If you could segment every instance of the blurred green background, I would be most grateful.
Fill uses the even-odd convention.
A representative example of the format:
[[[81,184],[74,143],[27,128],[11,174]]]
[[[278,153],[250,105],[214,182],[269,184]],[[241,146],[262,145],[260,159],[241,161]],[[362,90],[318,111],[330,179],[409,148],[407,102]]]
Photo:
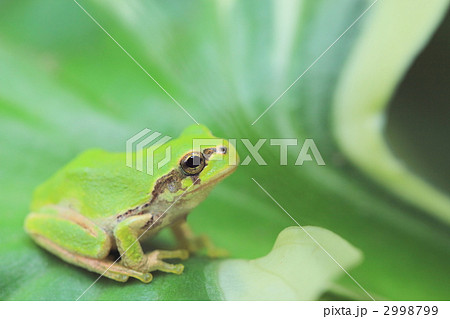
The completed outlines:
[[[294,224],[250,179],[255,178],[300,224],[320,226],[333,231],[362,251],[365,260],[350,272],[376,299],[401,300],[449,300],[450,239],[449,224],[434,212],[398,195],[354,163],[341,148],[333,128],[334,96],[352,60],[348,58],[363,40],[372,20],[383,14],[383,6],[395,6],[389,23],[380,33],[396,35],[404,20],[413,18],[414,14],[404,15],[404,6],[418,14],[422,11],[420,0],[390,2],[381,0],[322,57],[307,74],[254,125],[250,125],[372,2],[351,0],[290,1],[79,1],[105,29],[201,123],[206,124],[216,136],[227,138],[247,138],[254,142],[260,138],[313,138],[327,165],[322,168],[310,162],[300,166],[293,165],[299,149],[292,146],[288,166],[280,166],[278,148],[266,145],[260,152],[269,165],[257,166],[254,160],[247,166],[242,166],[207,198],[188,219],[196,232],[208,234],[218,246],[228,249],[234,258],[257,258],[269,252],[279,231]],[[124,151],[126,139],[146,127],[174,137],[193,121],[109,38],[73,1],[0,1],[0,230],[0,300],[74,300],[98,277],[63,262],[40,249],[27,237],[22,228],[33,189],[83,150],[97,146],[112,151]],[[417,58],[398,87],[386,111],[385,133],[391,150],[410,170],[431,183],[448,199],[449,186],[448,101],[448,22],[446,18],[427,47]],[[201,256],[188,260],[183,277],[158,274],[149,286],[133,280],[124,285],[102,278],[83,298],[94,300],[187,300],[210,299],[207,267],[212,261]],[[367,300],[367,296],[344,274],[322,298]],[[429,38],[447,11],[447,1],[432,0],[427,8],[436,7],[436,12],[423,18]],[[399,32],[397,46],[379,48],[380,64],[387,62],[391,52],[405,46]],[[376,78],[362,79],[367,87],[381,85]],[[406,61],[421,51],[420,46],[404,55]],[[159,245],[171,245],[170,239],[162,236]],[[247,155],[246,149],[237,144],[242,159]],[[412,195],[417,203],[424,195],[420,192]],[[443,204],[441,208],[450,214],[450,207]],[[375,153],[372,161],[380,161]]]

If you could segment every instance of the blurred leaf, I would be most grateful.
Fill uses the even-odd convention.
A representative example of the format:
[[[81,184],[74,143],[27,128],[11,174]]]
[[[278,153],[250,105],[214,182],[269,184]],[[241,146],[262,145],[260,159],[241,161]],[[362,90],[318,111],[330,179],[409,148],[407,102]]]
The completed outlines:
[[[389,3],[380,8],[383,12],[375,16],[366,28],[366,37],[360,41],[357,48],[350,57],[350,62],[343,73],[336,93],[335,106],[335,133],[340,145],[347,155],[353,161],[373,178],[381,183],[406,200],[413,203],[446,222],[450,225],[450,198],[410,172],[401,161],[392,155],[384,136],[384,129],[386,101],[391,97],[397,83],[411,62],[415,52],[423,46],[429,35],[427,27],[431,21],[438,22],[432,19],[445,13],[441,8],[446,7],[448,1],[434,1],[437,5],[424,8],[420,2],[414,1],[405,6],[402,0]],[[386,36],[392,17],[390,13],[409,8],[410,19],[399,20],[396,24],[397,34]],[[391,48],[389,58],[382,64],[374,62],[384,59],[384,53],[376,49],[380,46]],[[369,77],[373,79],[370,86],[359,79]],[[373,154],[377,154],[377,161],[372,161]],[[397,40],[399,35],[402,39],[401,46]],[[354,94],[348,94],[349,90],[354,90]]]
[[[349,269],[361,260],[361,255],[359,251],[334,233],[318,227],[308,226],[303,229],[293,226],[287,228],[280,233],[271,252],[266,256],[249,261],[240,259],[223,261],[212,267],[218,274],[210,273],[210,278],[217,278],[215,283],[221,294],[217,299],[234,300],[317,300],[329,286],[331,280],[342,274],[342,269],[325,253],[332,250],[335,258],[344,269]],[[324,250],[320,249],[311,237],[321,244]]]
[[[362,251],[364,262],[352,271],[352,276],[377,299],[449,299],[450,238],[448,224],[437,218],[432,205],[419,205],[421,193],[410,193],[399,198],[390,185],[364,168],[368,161],[378,162],[378,153],[359,161],[349,151],[336,142],[334,111],[336,92],[362,43],[371,43],[380,53],[374,63],[382,67],[387,65],[393,49],[377,32],[373,38],[367,28],[374,21],[386,19],[389,24],[379,32],[394,39],[398,46],[411,42],[397,59],[405,62],[381,96],[366,96],[365,105],[377,105],[377,113],[384,106],[405,70],[442,17],[447,1],[433,0],[426,4],[434,12],[409,30],[395,28],[406,20],[415,19],[419,1],[399,0],[395,11],[386,11],[387,1],[380,1],[357,23],[254,125],[249,125],[372,3],[368,1],[340,0],[266,1],[130,1],[79,1],[109,33],[173,96],[200,122],[206,124],[216,136],[228,138],[248,138],[254,143],[260,138],[283,138],[314,139],[327,165],[319,167],[310,161],[301,166],[293,165],[301,145],[290,147],[289,166],[279,166],[279,148],[266,142],[260,152],[269,165],[260,167],[254,162],[242,167],[212,192],[211,196],[190,215],[189,220],[195,231],[207,233],[218,246],[228,249],[235,258],[253,259],[267,254],[279,232],[294,223],[250,179],[255,178],[303,225],[315,225],[331,230]],[[93,146],[123,152],[126,139],[146,127],[174,137],[193,121],[72,1],[12,1],[0,2],[0,232],[0,299],[22,300],[75,299],[96,279],[96,275],[69,265],[38,248],[24,233],[22,227],[33,189],[80,152]],[[187,260],[184,274],[180,276],[157,273],[149,286],[133,280],[123,285],[102,277],[82,299],[167,300],[211,299],[211,260],[197,257]],[[344,274],[338,282],[340,289],[363,300],[368,297]],[[366,89],[381,79],[370,75],[354,78]],[[359,92],[351,86],[340,93],[350,100]],[[162,233],[156,244],[171,245],[171,238]],[[237,144],[242,159],[248,156],[245,147]],[[420,26],[422,35],[414,43],[414,36]],[[361,75],[368,64],[357,64]],[[353,135],[365,134],[356,130]]]

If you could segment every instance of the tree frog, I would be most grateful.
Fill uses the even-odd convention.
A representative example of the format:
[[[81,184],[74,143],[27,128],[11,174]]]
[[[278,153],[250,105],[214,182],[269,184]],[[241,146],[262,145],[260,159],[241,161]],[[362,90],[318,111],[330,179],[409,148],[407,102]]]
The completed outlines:
[[[187,259],[189,254],[205,248],[209,255],[221,254],[205,236],[194,236],[186,222],[186,218],[190,211],[205,199],[214,186],[234,171],[238,160],[235,148],[228,141],[215,138],[204,125],[194,125],[189,127],[176,139],[172,139],[163,145],[132,153],[132,158],[153,165],[153,175],[126,165],[126,153],[112,153],[97,149],[85,151],[59,171],[35,190],[31,205],[31,211],[25,221],[25,230],[37,244],[69,263],[76,265],[118,281],[125,282],[131,276],[147,283],[153,279],[151,272],[158,270],[178,274],[183,273],[184,265],[167,263],[164,259]],[[179,245],[176,250],[156,250],[144,253],[140,241],[145,238],[153,236],[164,228],[171,228]],[[118,251],[121,257],[119,262],[112,265],[111,251]],[[194,150],[193,139],[207,142]],[[152,161],[147,161],[151,155]]]

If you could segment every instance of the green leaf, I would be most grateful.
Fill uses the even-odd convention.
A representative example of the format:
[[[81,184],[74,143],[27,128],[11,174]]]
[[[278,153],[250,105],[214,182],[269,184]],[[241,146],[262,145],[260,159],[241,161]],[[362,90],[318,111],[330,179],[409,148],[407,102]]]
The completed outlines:
[[[267,255],[280,231],[295,223],[250,179],[254,178],[302,225],[314,225],[330,230],[362,252],[363,262],[350,273],[375,299],[449,299],[448,274],[450,263],[449,212],[448,197],[417,177],[387,150],[379,123],[366,131],[364,124],[382,118],[389,100],[406,70],[433,32],[446,10],[449,1],[432,0],[424,7],[420,0],[379,1],[322,56],[323,52],[372,4],[368,1],[342,0],[264,1],[117,1],[79,1],[89,13],[199,122],[207,125],[216,136],[239,139],[247,137],[254,145],[259,138],[298,138],[300,145],[289,147],[288,165],[280,166],[279,148],[266,141],[260,152],[268,165],[259,167],[253,159],[215,188],[209,198],[193,211],[188,220],[196,232],[208,234],[217,246],[228,249],[233,257],[248,260]],[[112,151],[124,151],[127,139],[145,127],[175,137],[193,120],[147,75],[72,1],[2,1],[0,5],[0,281],[0,300],[75,300],[97,279],[96,275],[65,263],[37,247],[22,229],[33,189],[83,150],[97,146]],[[82,300],[202,300],[222,296],[213,271],[215,262],[203,257],[194,257],[185,262],[185,272],[180,276],[156,273],[153,282],[147,285],[133,280],[123,284],[102,278],[84,294]],[[310,161],[296,167],[294,163],[305,138],[313,138],[326,164],[321,167]],[[335,290],[352,298],[369,299],[343,271]],[[320,59],[308,71],[263,117],[251,125],[320,55]],[[164,232],[151,245],[170,248],[174,240]],[[315,298],[324,286],[316,290],[299,290],[297,298]],[[236,261],[223,261],[238,272],[245,272],[245,266],[233,268]],[[238,151],[243,160],[249,153],[239,142]],[[251,287],[248,276],[242,279]]]

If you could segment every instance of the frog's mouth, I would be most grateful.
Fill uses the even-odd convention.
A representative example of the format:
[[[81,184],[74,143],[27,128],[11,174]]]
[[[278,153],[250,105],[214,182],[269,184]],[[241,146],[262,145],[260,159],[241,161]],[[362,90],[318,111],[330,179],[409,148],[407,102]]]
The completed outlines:
[[[230,175],[236,170],[238,165],[231,165],[226,169],[221,173],[221,174],[216,177],[211,179],[206,183],[202,183],[202,181],[199,177],[198,175],[194,176],[191,177],[195,184],[198,184],[198,187],[187,192],[187,194],[190,194],[197,191],[208,187],[213,186]]]

